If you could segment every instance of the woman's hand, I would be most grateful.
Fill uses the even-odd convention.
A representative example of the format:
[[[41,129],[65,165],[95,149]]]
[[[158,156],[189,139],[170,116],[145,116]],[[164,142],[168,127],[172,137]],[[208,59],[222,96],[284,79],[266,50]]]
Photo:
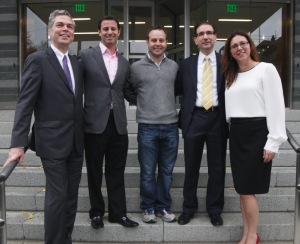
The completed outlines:
[[[276,153],[266,150],[265,149],[263,153],[264,163],[267,163],[271,161],[275,157]]]

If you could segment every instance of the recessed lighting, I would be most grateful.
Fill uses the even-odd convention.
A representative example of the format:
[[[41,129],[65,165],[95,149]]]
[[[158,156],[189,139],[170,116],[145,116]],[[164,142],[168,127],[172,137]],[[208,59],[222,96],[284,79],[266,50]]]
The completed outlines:
[[[179,28],[184,28],[184,25],[180,25]],[[189,26],[190,28],[194,28],[194,26]]]
[[[87,35],[98,34],[98,32],[76,32],[73,34],[80,35]]]
[[[84,21],[91,20],[91,18],[73,18],[74,21]]]
[[[220,19],[217,21],[224,22],[252,22],[252,19]]]
[[[137,24],[145,24],[145,22],[140,22],[139,23],[138,21],[133,23]],[[123,25],[125,23],[123,22],[119,22],[120,25]],[[129,24],[132,24],[132,22],[129,22]]]

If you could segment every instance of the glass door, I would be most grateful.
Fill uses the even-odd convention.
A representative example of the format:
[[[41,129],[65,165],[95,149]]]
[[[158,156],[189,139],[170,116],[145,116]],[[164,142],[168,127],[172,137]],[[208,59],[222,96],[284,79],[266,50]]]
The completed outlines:
[[[128,31],[128,40],[120,39],[118,46],[119,50],[122,52],[124,51],[125,45],[128,45],[128,57],[130,64],[142,58],[148,50],[146,43],[146,35],[147,31],[150,27],[154,25],[155,14],[154,11],[154,1],[150,1],[144,0],[139,1],[129,0],[128,2],[128,6],[123,6],[124,0],[117,1],[109,1],[108,6],[109,14],[113,15],[119,19],[124,33],[126,27]],[[128,11],[128,24],[123,21],[125,17],[123,13],[123,9]]]

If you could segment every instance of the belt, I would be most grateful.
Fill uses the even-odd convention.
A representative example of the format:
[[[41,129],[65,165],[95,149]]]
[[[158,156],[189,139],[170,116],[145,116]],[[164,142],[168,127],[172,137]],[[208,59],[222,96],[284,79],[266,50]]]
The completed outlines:
[[[266,117],[233,117],[235,118],[231,118],[231,122],[244,122],[259,121],[266,120]]]
[[[201,111],[208,112],[219,111],[219,106],[214,106],[210,108],[207,110],[203,107],[201,107],[195,106],[194,109],[196,111]]]

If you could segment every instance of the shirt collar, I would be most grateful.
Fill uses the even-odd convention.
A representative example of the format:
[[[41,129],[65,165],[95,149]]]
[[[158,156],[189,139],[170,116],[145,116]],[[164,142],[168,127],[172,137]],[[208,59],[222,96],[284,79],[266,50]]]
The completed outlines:
[[[65,53],[63,53],[52,44],[51,43],[51,47],[54,52],[58,58],[62,60],[65,54],[68,58],[68,51]]]
[[[103,54],[108,54],[112,56],[115,55],[117,56],[118,54],[118,46],[115,53],[113,55],[111,52],[101,41],[99,45],[100,47],[102,55]]]
[[[148,50],[147,54],[146,54],[149,59],[155,63],[153,59],[151,57],[149,52]],[[162,63],[160,62],[166,58],[166,54],[164,52],[162,60],[159,62]]]
[[[208,56],[211,62],[215,62],[216,60],[216,58],[215,51],[212,52],[208,55],[203,54],[200,50],[199,55],[199,60],[203,61],[206,55],[207,56]]]

